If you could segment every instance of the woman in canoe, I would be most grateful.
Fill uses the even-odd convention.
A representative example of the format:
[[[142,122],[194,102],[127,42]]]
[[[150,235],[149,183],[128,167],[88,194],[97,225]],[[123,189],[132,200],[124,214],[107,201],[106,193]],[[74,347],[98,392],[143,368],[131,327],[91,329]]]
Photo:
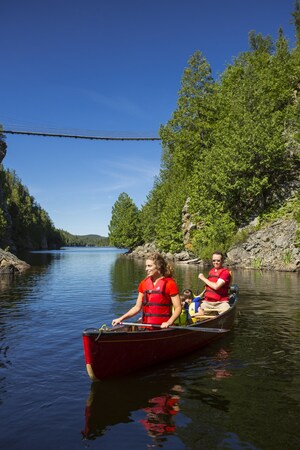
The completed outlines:
[[[158,253],[147,256],[145,268],[147,276],[139,285],[138,290],[138,296],[135,304],[132,308],[119,318],[113,320],[111,325],[115,326],[127,319],[132,317],[142,311],[142,323],[154,325],[160,325],[161,328],[167,328],[172,325],[179,316],[181,312],[181,305],[178,288],[176,283],[172,277],[172,268],[168,262]]]

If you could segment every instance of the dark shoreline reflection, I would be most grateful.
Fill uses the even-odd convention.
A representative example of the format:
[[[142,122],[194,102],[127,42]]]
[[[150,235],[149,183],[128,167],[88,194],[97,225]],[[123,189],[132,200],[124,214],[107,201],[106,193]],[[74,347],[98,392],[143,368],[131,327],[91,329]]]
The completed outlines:
[[[50,250],[30,251],[26,252],[18,253],[18,258],[28,263],[31,267],[38,268],[45,268],[50,264],[51,264],[54,259],[58,259],[62,258],[64,253],[64,249],[60,249],[62,250]]]
[[[24,261],[30,265],[28,269],[22,273],[12,274],[1,274],[0,281],[0,293],[11,288],[22,286],[25,287],[30,285],[34,287],[39,281],[40,276],[46,273],[48,268],[53,262],[55,260],[61,259],[63,256],[60,251],[38,251],[34,252],[25,252],[17,254],[17,256],[20,260]],[[17,289],[17,291],[21,291],[21,289]]]

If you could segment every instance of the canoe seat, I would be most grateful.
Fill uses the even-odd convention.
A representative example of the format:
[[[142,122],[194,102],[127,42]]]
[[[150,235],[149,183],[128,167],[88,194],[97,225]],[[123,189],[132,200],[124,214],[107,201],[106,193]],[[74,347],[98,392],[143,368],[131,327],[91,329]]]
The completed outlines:
[[[217,311],[213,312],[211,310],[209,314],[205,314],[201,316],[197,316],[192,318],[192,319],[194,323],[200,321],[202,321],[214,318],[218,316],[219,315]]]

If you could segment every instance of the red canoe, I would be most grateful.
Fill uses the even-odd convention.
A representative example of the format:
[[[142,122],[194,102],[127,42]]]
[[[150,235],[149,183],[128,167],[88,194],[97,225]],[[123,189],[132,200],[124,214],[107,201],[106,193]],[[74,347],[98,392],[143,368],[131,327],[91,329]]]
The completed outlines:
[[[235,316],[237,298],[237,287],[235,292],[231,294],[231,308],[224,313],[214,317],[206,318],[189,326],[178,326],[165,329],[149,330],[141,328],[141,324],[120,326],[106,330],[92,329],[83,330],[83,337],[84,351],[87,371],[92,381],[105,379],[123,375],[166,361],[180,357],[197,350],[223,335],[232,328]]]

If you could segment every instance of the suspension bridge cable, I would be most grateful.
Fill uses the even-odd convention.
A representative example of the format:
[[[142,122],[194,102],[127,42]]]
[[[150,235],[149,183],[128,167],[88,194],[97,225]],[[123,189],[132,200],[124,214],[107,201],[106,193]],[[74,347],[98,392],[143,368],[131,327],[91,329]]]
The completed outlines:
[[[0,129],[0,133],[3,134],[33,135],[35,136],[50,137],[68,138],[79,139],[94,140],[117,141],[159,141],[162,139],[158,137],[113,137],[111,136],[107,137],[103,136],[83,135],[78,134],[78,135],[74,134],[56,133],[43,132],[31,131],[10,130]]]

